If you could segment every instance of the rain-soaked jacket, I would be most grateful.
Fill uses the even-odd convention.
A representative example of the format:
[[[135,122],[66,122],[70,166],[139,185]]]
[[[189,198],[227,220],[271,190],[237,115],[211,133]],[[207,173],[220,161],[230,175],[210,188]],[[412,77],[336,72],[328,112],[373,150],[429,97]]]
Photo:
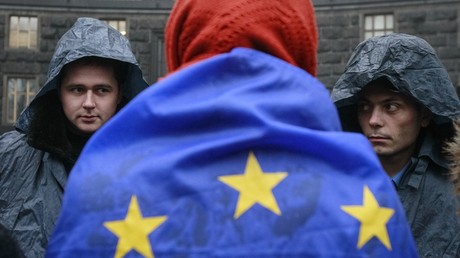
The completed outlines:
[[[148,86],[142,77],[142,73],[135,57],[131,50],[129,41],[116,30],[104,22],[91,18],[79,18],[72,28],[62,36],[57,45],[49,66],[48,77],[47,81],[27,108],[21,114],[15,126],[17,130],[3,134],[0,138],[0,223],[13,232],[20,245],[27,257],[42,257],[61,207],[61,201],[68,174],[80,151],[87,139],[73,141],[65,125],[68,124],[57,96],[57,88],[59,84],[59,74],[64,65],[86,56],[94,56],[113,59],[125,62],[128,72],[125,82],[121,87],[122,97],[122,105],[131,99]]]
[[[414,98],[433,112],[433,119],[429,129],[419,137],[419,148],[412,158],[412,164],[405,173],[397,189],[407,215],[421,257],[460,257],[459,249],[460,239],[460,228],[456,214],[457,200],[453,192],[453,186],[448,176],[449,166],[446,158],[442,153],[443,144],[453,133],[452,120],[460,115],[460,103],[447,72],[431,46],[423,39],[409,35],[398,33],[385,36],[372,38],[359,44],[353,53],[347,65],[344,73],[336,83],[332,91],[332,97],[338,109],[344,129],[351,131],[360,131],[357,119],[356,106],[359,92],[370,82],[379,78],[386,78],[400,91]]]

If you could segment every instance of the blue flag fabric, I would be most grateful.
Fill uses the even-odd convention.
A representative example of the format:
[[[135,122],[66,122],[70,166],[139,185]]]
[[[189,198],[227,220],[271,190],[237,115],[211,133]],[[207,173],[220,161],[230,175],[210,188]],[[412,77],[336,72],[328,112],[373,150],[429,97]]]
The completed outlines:
[[[342,132],[336,110],[329,97],[329,93],[319,81],[304,71],[281,60],[254,50],[239,48],[192,65],[169,76],[143,92],[94,135],[83,151],[69,178],[61,214],[47,251],[47,257],[297,257],[417,257],[415,246],[399,198],[366,139],[358,134]]]

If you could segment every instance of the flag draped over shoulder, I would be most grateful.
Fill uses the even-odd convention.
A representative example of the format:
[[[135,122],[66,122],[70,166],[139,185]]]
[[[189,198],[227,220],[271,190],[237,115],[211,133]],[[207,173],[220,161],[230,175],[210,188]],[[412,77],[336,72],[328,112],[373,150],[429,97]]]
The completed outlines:
[[[84,149],[69,178],[61,214],[47,251],[47,257],[326,257],[416,257],[416,250],[402,207],[390,181],[382,169],[367,140],[361,135],[342,132],[337,114],[327,91],[319,81],[302,70],[276,58],[254,50],[239,48],[195,64],[167,77],[142,93],[105,126],[97,132]]]

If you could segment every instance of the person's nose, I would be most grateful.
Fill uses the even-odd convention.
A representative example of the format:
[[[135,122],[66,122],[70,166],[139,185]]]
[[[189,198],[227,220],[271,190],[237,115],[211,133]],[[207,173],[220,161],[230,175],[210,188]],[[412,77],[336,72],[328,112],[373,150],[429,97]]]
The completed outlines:
[[[377,109],[373,109],[371,115],[370,113],[369,121],[369,125],[372,127],[379,127],[383,126],[383,114],[381,110]]]
[[[92,91],[87,91],[83,104],[83,108],[87,109],[91,109],[95,108],[96,105]]]

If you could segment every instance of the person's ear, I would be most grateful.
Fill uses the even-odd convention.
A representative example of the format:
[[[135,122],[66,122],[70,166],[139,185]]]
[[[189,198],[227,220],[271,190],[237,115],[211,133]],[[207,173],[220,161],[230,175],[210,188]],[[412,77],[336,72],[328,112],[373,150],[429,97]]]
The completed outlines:
[[[421,126],[423,127],[427,127],[429,124],[433,116],[431,111],[427,108],[426,107],[422,107],[421,114]]]

